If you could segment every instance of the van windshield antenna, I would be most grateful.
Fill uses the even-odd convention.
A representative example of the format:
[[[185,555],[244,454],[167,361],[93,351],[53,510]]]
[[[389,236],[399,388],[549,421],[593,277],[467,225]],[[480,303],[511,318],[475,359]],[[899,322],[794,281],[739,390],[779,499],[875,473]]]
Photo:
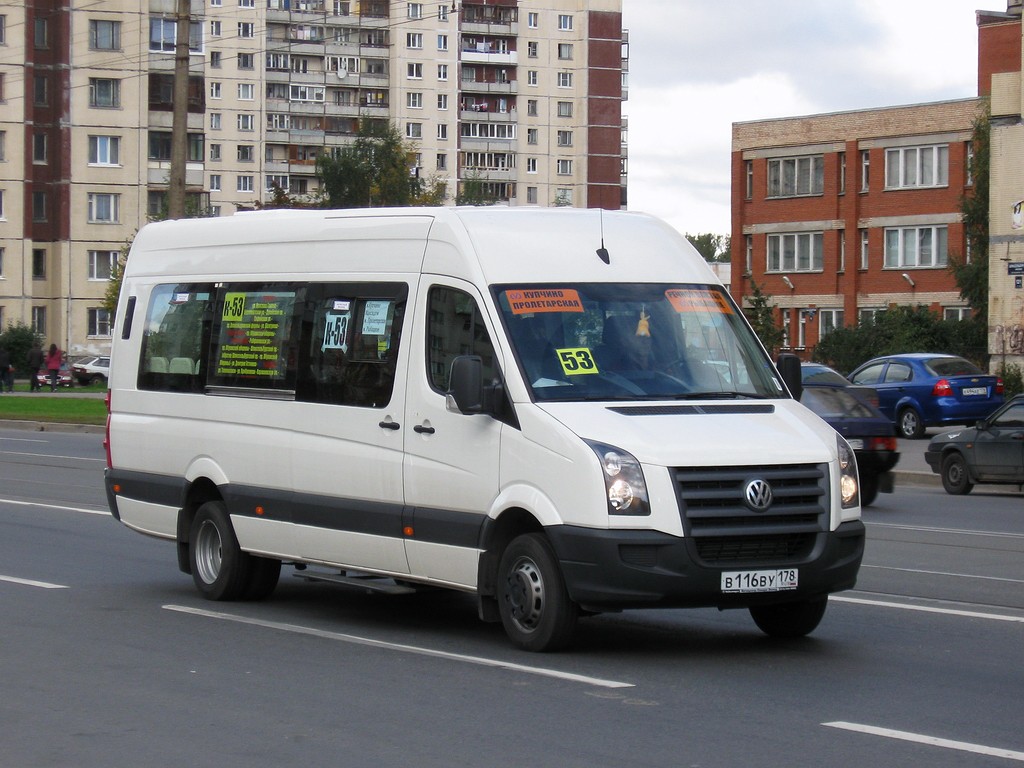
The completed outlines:
[[[610,264],[610,256],[608,251],[605,247],[604,241],[603,224],[603,209],[599,209],[601,242],[599,247],[596,252],[597,254],[605,264]]]

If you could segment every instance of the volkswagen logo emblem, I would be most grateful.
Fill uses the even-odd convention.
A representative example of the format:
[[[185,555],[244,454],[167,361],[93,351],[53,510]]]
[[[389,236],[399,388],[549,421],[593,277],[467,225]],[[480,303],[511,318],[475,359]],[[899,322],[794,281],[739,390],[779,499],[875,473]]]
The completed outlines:
[[[749,508],[756,512],[762,512],[767,510],[771,506],[773,499],[773,495],[771,487],[768,482],[759,478],[748,482],[744,490],[745,501]]]

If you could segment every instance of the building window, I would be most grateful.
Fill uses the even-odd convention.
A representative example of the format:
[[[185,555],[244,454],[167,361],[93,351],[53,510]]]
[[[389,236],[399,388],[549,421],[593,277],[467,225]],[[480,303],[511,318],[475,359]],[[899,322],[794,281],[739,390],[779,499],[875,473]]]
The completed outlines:
[[[437,94],[437,109],[441,111],[448,110],[448,94]]]
[[[572,160],[568,159],[558,159],[556,162],[556,171],[558,175],[572,175]]]
[[[209,112],[210,120],[210,130],[221,130],[222,126],[222,114],[218,112]]]
[[[0,189],[0,221],[6,220],[5,201],[5,193],[3,189]]]
[[[250,193],[254,191],[254,177],[251,175],[239,175],[236,180],[236,192],[245,192]]]
[[[782,325],[781,328],[783,335],[781,347],[786,349],[791,348],[790,332],[791,320],[791,311],[787,309],[784,309],[781,314]]]
[[[33,101],[36,106],[45,106],[49,103],[48,99],[49,87],[48,89],[49,78],[44,74],[35,74],[33,77]]]
[[[569,147],[573,145],[573,132],[569,130],[559,130],[557,133],[557,145],[561,147]]]
[[[33,306],[31,311],[32,317],[32,328],[36,333],[44,335],[46,334],[46,307]]]
[[[423,3],[407,3],[407,18],[412,19],[421,19],[423,16]]]
[[[34,133],[32,137],[32,159],[34,164],[41,164],[45,165],[47,163],[48,147],[48,136],[44,133]]]
[[[251,53],[239,53],[237,56],[237,68],[240,70],[253,70],[255,67],[255,55]]]
[[[944,226],[929,226],[885,229],[884,268],[926,267],[946,267],[948,263],[948,228]]]
[[[120,81],[115,79],[103,78],[89,78],[89,101],[90,107],[103,108],[120,108]]]
[[[527,52],[529,58],[538,58],[538,42],[534,41],[528,41],[527,46]]]
[[[883,313],[885,309],[877,308],[862,308],[858,310],[858,324],[861,326],[865,326],[874,322],[878,315]]]
[[[448,64],[439,64],[437,67],[437,77],[438,81],[448,81]]]
[[[438,21],[447,21],[449,13],[449,6],[442,4],[438,6],[438,10],[437,15]]]
[[[527,75],[527,86],[538,86],[538,72],[535,70],[528,70]]]
[[[448,137],[447,124],[443,123],[439,123],[437,126],[437,138],[442,141],[447,140]]]
[[[175,18],[160,18],[150,18],[150,30],[149,51],[154,52],[175,53],[177,25]],[[200,22],[194,21],[189,24],[189,48],[191,52],[201,52],[201,31]]]
[[[526,173],[533,174],[537,173],[537,159],[532,157],[527,159],[526,168]]]
[[[34,36],[33,40],[35,49],[44,49],[48,47],[48,27],[46,18],[36,17],[34,21]]]
[[[861,153],[861,191],[866,193],[869,189],[870,173],[870,152],[864,149]]]
[[[422,33],[407,33],[406,38],[406,47],[409,49],[423,49],[423,37]]]
[[[32,194],[32,220],[36,222],[46,222],[48,217],[47,193],[43,191],[34,191]]]
[[[557,75],[557,84],[559,88],[571,88],[573,85],[573,74],[570,72],[559,72]]]
[[[440,51],[448,51],[448,41],[449,39],[447,34],[437,34],[437,49]]]
[[[211,37],[220,37],[222,34],[222,21],[210,21],[210,33]]]
[[[88,250],[88,280],[109,281],[115,269],[120,255],[119,251],[113,250]]]
[[[418,139],[422,138],[422,124],[418,122],[407,122],[405,134],[406,138],[413,139]]]
[[[111,334],[111,327],[110,318],[108,310],[101,308],[88,308],[88,336],[93,337],[109,337]]]
[[[557,104],[557,113],[558,117],[572,117],[573,113],[573,102],[559,101]]]
[[[251,39],[255,37],[255,24],[251,22],[239,22],[237,25],[237,37],[245,39]]]
[[[860,229],[860,270],[866,270],[869,268],[869,235],[867,229]]]
[[[555,206],[573,206],[573,190],[570,188],[557,188],[555,196]]]
[[[538,101],[534,99],[527,99],[527,112],[528,116],[538,116]]]
[[[823,337],[832,331],[844,327],[844,310],[840,309],[818,309],[819,323],[819,338]]]
[[[837,231],[838,239],[838,270],[840,273],[845,272],[845,259],[846,255],[845,248],[845,230],[841,229]]]
[[[558,19],[558,29],[561,31],[571,31],[573,28],[573,19],[572,15],[566,14],[559,14]]]
[[[222,65],[222,55],[220,51],[209,51],[210,61],[210,68],[220,68]]]
[[[120,195],[107,193],[88,193],[88,222],[93,223],[117,223],[119,219],[119,199]]]
[[[966,175],[965,186],[972,186],[973,184],[974,165],[975,161],[974,146],[972,141],[968,141],[966,144]]]
[[[753,161],[748,159],[745,163],[745,199],[750,200],[753,198],[753,189],[754,185],[753,176]]]
[[[753,236],[749,235],[745,235],[745,274],[749,276],[752,272],[753,266]]]
[[[814,272],[823,270],[823,232],[816,233],[802,233],[769,235],[767,239],[768,250],[767,263],[767,272]]]
[[[527,128],[527,143],[531,145],[536,145],[540,142],[538,140],[539,134],[539,130],[536,128]]]
[[[407,92],[407,108],[414,109],[422,109],[423,105],[423,94],[420,92]]]
[[[236,154],[237,160],[241,162],[253,162],[255,153],[254,149],[254,145],[248,144],[241,144],[237,146]]]
[[[535,12],[528,12],[528,27],[532,29],[537,29],[539,25],[539,13]]]
[[[407,79],[422,79],[423,76],[422,71],[422,63],[407,63]]]
[[[573,45],[568,43],[558,43],[558,59],[563,60],[573,60]]]
[[[221,191],[221,174],[211,174],[209,182],[209,190],[212,192],[217,192]]]
[[[436,157],[436,170],[443,171],[447,169],[447,155],[442,153],[438,153]]]
[[[97,135],[88,137],[88,164],[93,165],[115,166],[119,165],[119,157],[120,137],[115,136]]]
[[[238,100],[254,100],[255,85],[252,83],[238,83]]]
[[[222,86],[221,82],[217,81],[211,81],[210,86],[210,98],[218,100],[222,98]]]
[[[211,143],[210,148],[210,161],[220,161],[222,156],[221,151],[221,144],[217,143]]]
[[[537,204],[538,200],[538,187],[528,186],[527,189],[527,204]]]
[[[0,14],[0,45],[6,44],[6,15]]]
[[[46,251],[43,249],[32,249],[32,280],[45,280],[47,271],[46,258]]]
[[[824,164],[823,155],[773,159],[768,161],[768,197],[810,196],[823,194]]]
[[[948,186],[948,145],[935,145],[889,149],[885,153],[886,169],[886,189],[895,189]]]
[[[845,194],[846,186],[846,153],[841,151],[838,155],[839,176],[838,183],[838,194]]]
[[[237,116],[237,127],[239,131],[250,132],[255,130],[255,115],[248,113],[242,113]]]
[[[972,315],[972,311],[970,307],[943,307],[943,319],[953,321],[962,321],[970,319]]]
[[[120,36],[121,30],[121,22],[117,21],[90,19],[89,24],[89,47],[93,50],[121,50]]]

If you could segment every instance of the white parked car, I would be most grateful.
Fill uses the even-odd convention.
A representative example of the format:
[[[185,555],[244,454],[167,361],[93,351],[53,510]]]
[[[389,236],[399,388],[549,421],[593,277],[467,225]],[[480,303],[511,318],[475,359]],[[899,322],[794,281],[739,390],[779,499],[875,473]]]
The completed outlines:
[[[105,382],[109,376],[110,356],[94,356],[81,359],[74,363],[71,368],[72,377],[81,385],[86,386],[96,382]]]

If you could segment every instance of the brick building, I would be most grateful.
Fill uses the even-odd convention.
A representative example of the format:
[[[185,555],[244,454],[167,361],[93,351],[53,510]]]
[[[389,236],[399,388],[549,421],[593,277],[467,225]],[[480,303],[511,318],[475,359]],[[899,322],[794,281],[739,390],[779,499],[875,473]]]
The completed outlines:
[[[947,267],[950,258],[968,257],[959,208],[960,198],[971,190],[968,165],[972,124],[983,106],[980,99],[971,99],[733,124],[732,155],[732,294],[749,298],[755,284],[773,299],[785,336],[784,347],[808,359],[819,339],[832,329],[856,324],[859,320],[893,305],[926,305],[950,318],[963,318],[969,311]]]

